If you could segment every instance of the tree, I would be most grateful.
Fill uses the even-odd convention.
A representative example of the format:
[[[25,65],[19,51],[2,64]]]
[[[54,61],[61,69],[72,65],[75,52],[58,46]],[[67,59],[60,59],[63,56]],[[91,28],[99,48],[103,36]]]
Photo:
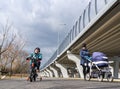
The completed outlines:
[[[7,69],[7,65],[9,65],[10,61],[9,60],[8,51],[7,51],[3,53],[1,57],[2,58],[1,62],[1,66],[0,66],[2,71],[6,71]]]
[[[10,72],[12,76],[13,70],[12,72],[13,67],[13,63],[16,62],[14,61],[18,59],[21,51],[22,51],[25,44],[24,41],[16,40],[14,44],[13,43],[9,49],[9,55],[8,53],[10,60],[10,64],[11,62],[10,67],[11,71]]]
[[[5,26],[1,25],[0,36],[0,69],[2,69],[4,71],[8,69],[10,70],[10,73],[12,76],[13,70],[14,65],[16,70],[17,69],[17,65],[15,64],[18,64],[17,62],[19,62],[20,67],[21,66],[27,66],[26,62],[24,62],[26,61],[22,59],[26,57],[25,56],[27,53],[23,52],[23,46],[24,48],[25,42],[23,39],[21,39],[20,35],[19,35],[12,30],[14,30],[11,23],[10,25],[7,21],[7,24]],[[20,69],[18,66],[18,70],[19,69],[22,70],[22,68]],[[22,52],[23,54],[25,53],[25,55],[22,55]]]
[[[29,55],[28,54],[26,51],[21,51],[19,54],[18,58],[15,62],[14,65],[15,63],[14,68],[14,72],[17,73],[22,73],[20,74],[25,73],[28,71],[28,66],[29,68],[28,64],[25,59],[27,58],[25,57]]]
[[[2,31],[0,35],[0,61],[1,59],[1,55],[8,50],[14,41],[16,37],[17,36],[13,33],[11,33],[12,31],[12,26],[10,23],[9,25],[7,21],[7,23],[4,27],[1,23],[1,31]]]

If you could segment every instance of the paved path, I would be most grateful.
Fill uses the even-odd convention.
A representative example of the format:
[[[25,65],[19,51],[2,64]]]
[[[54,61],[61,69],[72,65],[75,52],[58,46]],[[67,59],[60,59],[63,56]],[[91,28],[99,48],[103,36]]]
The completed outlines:
[[[26,81],[23,79],[7,79],[9,80],[5,79],[7,80],[0,80],[0,89],[120,89],[120,83],[114,82],[113,83],[105,82],[89,81],[80,80],[66,79],[43,79],[42,81],[38,81],[30,83],[31,82]]]

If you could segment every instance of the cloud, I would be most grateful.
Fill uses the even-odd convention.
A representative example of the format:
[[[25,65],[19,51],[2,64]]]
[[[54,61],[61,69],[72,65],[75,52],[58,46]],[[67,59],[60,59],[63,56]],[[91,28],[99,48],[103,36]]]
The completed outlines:
[[[33,51],[34,48],[38,46],[41,48],[45,60],[48,60],[52,55],[57,47],[58,31],[60,34],[60,41],[62,41],[67,33],[72,27],[79,16],[83,11],[83,10],[87,5],[90,0],[0,0],[0,23],[6,24],[6,19],[9,19],[10,22],[13,23],[14,28],[17,30],[17,33],[20,33],[22,38],[26,39],[26,45],[24,49],[28,51]],[[62,25],[65,24],[67,25]]]

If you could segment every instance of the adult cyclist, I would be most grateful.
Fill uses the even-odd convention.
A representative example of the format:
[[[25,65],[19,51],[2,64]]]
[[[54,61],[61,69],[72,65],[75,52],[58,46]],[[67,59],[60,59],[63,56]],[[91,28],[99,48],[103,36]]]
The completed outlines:
[[[80,51],[81,63],[80,64],[82,65],[83,69],[84,80],[86,80],[86,74],[89,73],[90,69],[89,64],[88,66],[89,62],[86,58],[86,57],[90,57],[90,56],[89,52],[85,43],[83,44],[82,45],[82,49]]]

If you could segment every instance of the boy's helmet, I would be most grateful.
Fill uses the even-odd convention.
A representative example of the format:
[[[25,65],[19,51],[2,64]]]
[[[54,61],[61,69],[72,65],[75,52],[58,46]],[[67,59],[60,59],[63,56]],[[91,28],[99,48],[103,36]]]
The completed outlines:
[[[35,51],[37,49],[40,53],[40,48],[38,46],[37,48],[36,46]]]

